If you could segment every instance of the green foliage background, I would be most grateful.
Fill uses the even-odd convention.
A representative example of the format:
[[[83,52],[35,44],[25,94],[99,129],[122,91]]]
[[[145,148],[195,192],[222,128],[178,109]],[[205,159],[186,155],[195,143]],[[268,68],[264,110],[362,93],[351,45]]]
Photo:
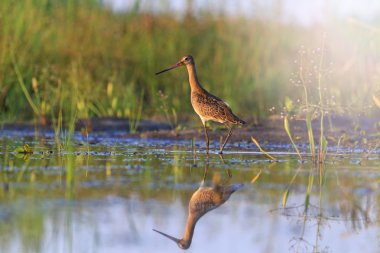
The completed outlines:
[[[116,13],[104,7],[94,0],[77,1],[31,0],[19,1],[3,0],[0,5],[0,112],[2,121],[28,120],[36,118],[56,119],[61,110],[65,121],[70,114],[80,118],[102,116],[135,117],[140,105],[144,119],[162,114],[162,96],[158,95],[160,91],[167,96],[167,104],[177,112],[192,113],[185,69],[178,69],[161,76],[155,76],[154,73],[173,64],[185,54],[192,54],[195,58],[201,82],[211,92],[227,101],[238,115],[244,115],[244,119],[268,115],[268,109],[274,106],[280,112],[285,97],[289,96],[295,100],[302,96],[302,90],[289,79],[297,75],[300,66],[297,61],[301,50],[315,49],[321,45],[322,37],[326,33],[326,62],[331,63],[324,85],[336,104],[340,104],[341,111],[360,112],[372,112],[371,95],[379,92],[379,35],[375,27],[366,25],[354,20],[333,20],[327,24],[306,27],[273,19],[250,18],[203,12],[199,15],[180,17],[173,13],[147,13],[140,10],[138,5],[127,12]],[[22,81],[38,112],[33,111],[22,88]],[[311,54],[307,64],[312,68],[313,58]]]

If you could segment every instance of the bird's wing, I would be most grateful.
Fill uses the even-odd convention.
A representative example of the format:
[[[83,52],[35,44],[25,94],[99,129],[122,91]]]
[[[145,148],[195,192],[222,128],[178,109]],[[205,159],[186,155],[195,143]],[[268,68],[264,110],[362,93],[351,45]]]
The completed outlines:
[[[200,96],[198,98],[198,103],[201,103],[202,105],[200,109],[202,110],[202,114],[207,117],[212,118],[218,119],[220,121],[225,122],[229,122],[233,123],[236,121],[235,117],[237,117],[233,114],[231,109],[226,102],[215,96],[210,94],[206,94],[208,95]]]

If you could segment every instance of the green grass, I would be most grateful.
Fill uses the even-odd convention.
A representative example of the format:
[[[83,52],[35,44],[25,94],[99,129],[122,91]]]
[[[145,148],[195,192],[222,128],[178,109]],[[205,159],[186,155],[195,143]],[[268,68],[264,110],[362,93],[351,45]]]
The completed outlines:
[[[249,19],[237,16],[230,17],[205,12],[201,17],[180,19],[173,13],[151,14],[134,9],[124,13],[115,13],[102,7],[94,0],[79,1],[75,0],[57,1],[46,0],[18,1],[5,0],[0,2],[1,27],[0,38],[0,120],[25,120],[54,121],[56,127],[71,120],[72,110],[75,109],[77,118],[90,118],[100,116],[126,117],[137,123],[141,119],[157,115],[173,117],[171,124],[177,124],[177,116],[192,112],[189,96],[189,90],[185,69],[178,69],[160,77],[154,76],[155,72],[172,64],[185,54],[191,54],[195,57],[201,81],[205,88],[226,100],[238,115],[243,115],[247,118],[258,118],[266,115],[270,106],[281,107],[286,95],[302,97],[302,89],[296,89],[289,80],[291,73],[296,72],[299,64],[292,64],[301,44],[310,48],[317,47],[321,30],[327,31],[326,42],[327,56],[334,61],[335,70],[330,82],[333,86],[329,95],[334,95],[337,104],[352,108],[351,112],[368,111],[368,94],[379,92],[376,80],[367,77],[379,74],[375,66],[370,74],[367,65],[376,66],[377,60],[368,56],[376,53],[380,41],[379,36],[357,24],[334,20],[326,27],[301,27],[294,24],[284,24],[274,19]],[[159,91],[166,95],[170,111],[162,111]],[[106,95],[110,82],[113,90],[111,95]],[[372,46],[367,46],[370,41]]]
[[[292,145],[296,152],[301,162],[302,160],[303,162],[303,158],[299,150],[292,137],[291,131],[290,129],[288,116],[285,116],[284,119],[284,129],[286,132]]]
[[[328,97],[331,90],[327,76],[329,69],[326,65],[326,58],[325,38],[323,36],[322,47],[315,50],[307,50],[301,49],[299,55],[299,65],[298,72],[296,76],[297,79],[292,81],[303,91],[302,101],[295,105],[292,100],[286,97],[285,102],[285,107],[284,128],[301,161],[302,157],[292,137],[290,125],[288,117],[290,113],[304,120],[306,127],[311,160],[316,163],[324,163],[326,159],[328,142],[325,135],[325,116],[331,112],[339,114],[339,107],[335,106],[335,101],[330,97]],[[318,149],[316,150],[314,136],[316,131],[313,126],[313,121],[319,121]],[[330,128],[332,126],[331,117],[330,119]],[[339,149],[339,144],[337,148]]]

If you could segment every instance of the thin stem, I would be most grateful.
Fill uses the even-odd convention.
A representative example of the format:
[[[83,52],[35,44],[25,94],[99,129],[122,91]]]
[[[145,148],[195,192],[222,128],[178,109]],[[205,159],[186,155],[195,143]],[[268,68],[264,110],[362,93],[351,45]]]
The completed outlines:
[[[319,63],[318,76],[318,86],[319,100],[319,104],[321,108],[323,108],[323,103],[322,86],[321,88],[322,80],[322,67],[324,58],[325,40],[325,34],[322,42],[321,55]],[[320,131],[319,150],[319,155],[318,153],[320,163],[324,161],[324,110],[322,109],[320,111],[321,114],[320,119]]]

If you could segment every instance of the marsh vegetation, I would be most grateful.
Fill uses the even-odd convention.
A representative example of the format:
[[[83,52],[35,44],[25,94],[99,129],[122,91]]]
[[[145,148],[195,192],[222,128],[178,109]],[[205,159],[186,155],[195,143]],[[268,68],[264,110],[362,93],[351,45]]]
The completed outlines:
[[[245,185],[222,206],[209,213],[197,223],[190,251],[244,252],[248,249],[259,252],[377,252],[379,248],[377,241],[380,232],[379,219],[380,88],[379,84],[380,70],[378,21],[367,22],[358,18],[327,15],[326,21],[306,25],[287,21],[281,14],[271,16],[259,11],[254,15],[232,14],[205,8],[196,13],[190,4],[182,16],[162,7],[159,12],[143,8],[143,1],[137,1],[126,11],[115,11],[96,0],[76,0],[54,1],[48,0],[18,1],[2,0],[0,5],[0,240],[2,249],[8,252],[167,252],[177,248],[150,230],[158,227],[171,234],[180,235],[186,220],[188,202],[203,178],[208,185],[212,180],[203,176],[206,167],[227,185]],[[249,122],[247,128],[235,130],[224,156],[217,155],[219,127],[212,124],[210,154],[206,156],[201,126],[191,107],[187,75],[181,70],[158,78],[153,74],[187,53],[196,56],[201,83],[206,89],[227,101],[237,114]]]

